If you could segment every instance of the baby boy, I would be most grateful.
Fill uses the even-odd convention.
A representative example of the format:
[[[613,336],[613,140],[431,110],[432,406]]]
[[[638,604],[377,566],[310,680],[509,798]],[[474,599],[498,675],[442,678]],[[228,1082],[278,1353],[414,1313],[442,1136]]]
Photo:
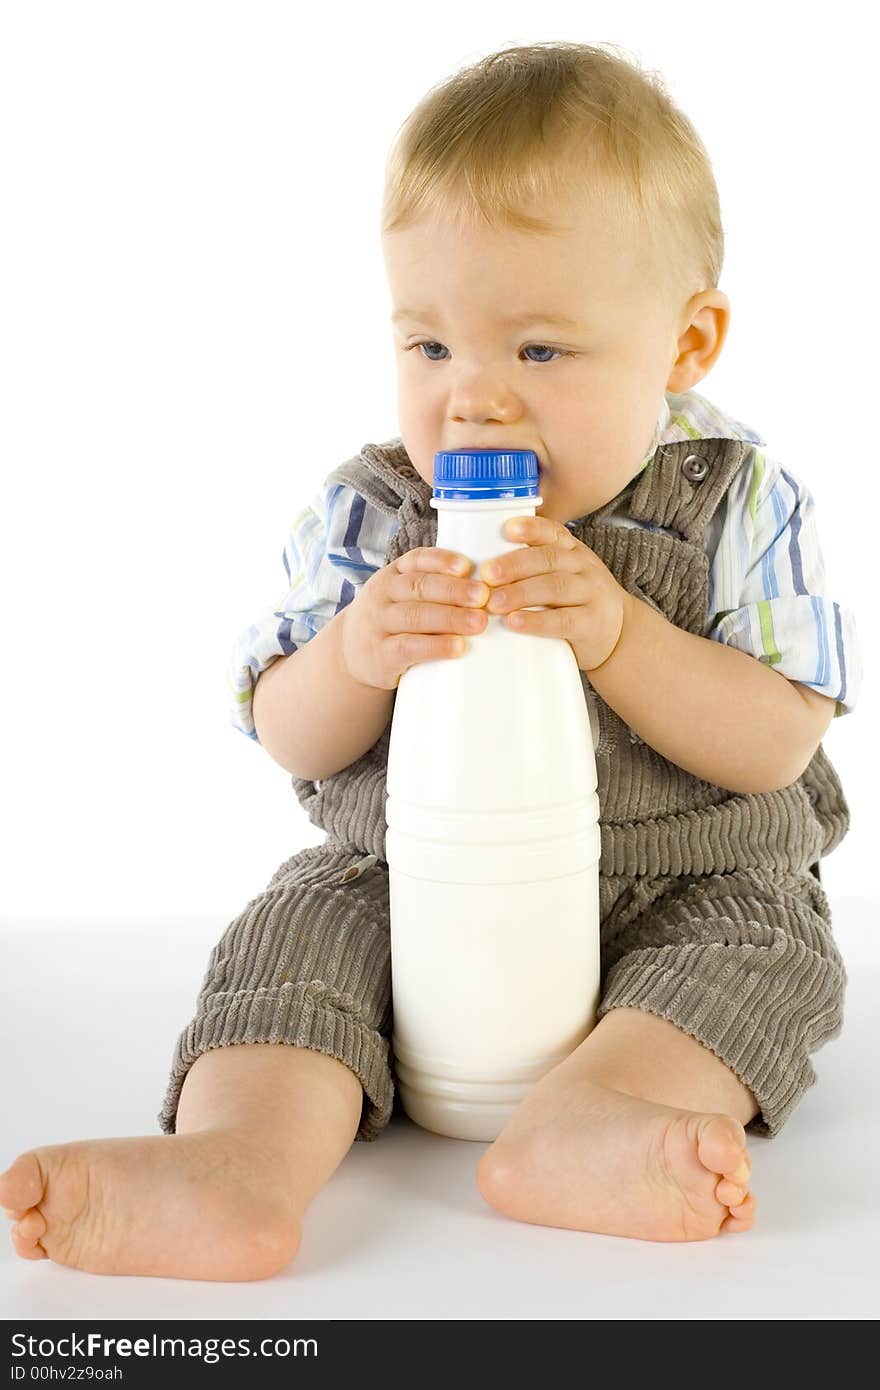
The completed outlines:
[[[575,654],[595,724],[601,819],[602,996],[596,1028],[531,1090],[475,1166],[478,1191],[496,1211],[516,1220],[650,1240],[689,1241],[748,1231],[756,1218],[745,1132],[776,1135],[814,1078],[808,1055],[841,1029],[845,977],[815,865],[846,833],[849,811],[820,742],[833,716],[853,709],[861,671],[853,617],[827,597],[811,494],[760,449],[763,440],[693,391],[718,359],[728,330],[729,300],[717,287],[723,251],[716,187],[703,145],[657,83],[611,51],[564,43],[503,50],[433,89],[405,123],[388,165],[382,229],[399,381],[400,439],[365,449],[330,476],[319,500],[299,517],[287,551],[289,593],[241,638],[234,663],[235,722],[285,768],[327,842],[288,859],[214,947],[194,1020],[180,1037],[159,1135],[55,1145],[22,1153],[0,1178],[16,1252],[96,1272],[229,1280],[267,1278],[296,1257],[305,1209],[356,1139],[375,1139],[392,1114],[391,1004],[383,791],[389,725],[399,676],[416,662],[457,659],[496,613],[516,631],[566,638]],[[466,558],[437,548],[431,497],[435,451],[470,446],[534,449],[540,464],[539,514],[506,527],[517,547],[475,573]]]

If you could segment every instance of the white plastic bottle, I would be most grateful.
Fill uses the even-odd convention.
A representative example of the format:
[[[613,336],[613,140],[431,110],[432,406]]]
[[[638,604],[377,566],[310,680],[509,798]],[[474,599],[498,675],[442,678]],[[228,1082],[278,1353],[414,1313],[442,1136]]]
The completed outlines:
[[[492,614],[461,657],[413,665],[399,681],[392,722],[387,771],[386,852],[389,869],[393,1019],[392,1045],[401,1104],[413,1122],[440,1134],[472,1140],[493,1141],[532,1085],[573,1050],[593,1028],[599,995],[599,811],[593,738],[581,677],[567,641],[514,632]],[[437,546],[467,555],[475,564],[519,547],[503,536],[503,526],[513,516],[533,516],[538,506],[538,462],[534,451],[469,450],[436,454],[433,506],[438,510]]]

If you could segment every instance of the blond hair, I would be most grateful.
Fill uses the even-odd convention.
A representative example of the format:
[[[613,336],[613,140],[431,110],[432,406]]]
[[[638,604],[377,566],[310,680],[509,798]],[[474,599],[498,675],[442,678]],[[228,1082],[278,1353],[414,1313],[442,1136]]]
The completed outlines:
[[[554,219],[525,211],[536,204],[552,208],[559,198],[580,191],[598,198],[606,211],[636,220],[659,255],[658,273],[682,295],[718,286],[724,249],[718,194],[709,156],[689,119],[673,104],[659,76],[606,49],[619,47],[557,41],[502,49],[464,68],[428,91],[398,130],[386,164],[381,235],[404,229],[425,213],[482,218],[491,226],[548,234],[555,232]]]

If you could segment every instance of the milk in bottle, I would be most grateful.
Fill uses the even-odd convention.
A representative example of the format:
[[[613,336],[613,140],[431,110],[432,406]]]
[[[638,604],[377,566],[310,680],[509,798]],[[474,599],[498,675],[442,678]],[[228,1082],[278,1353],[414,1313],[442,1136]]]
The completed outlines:
[[[576,1047],[594,1026],[599,994],[599,813],[593,740],[581,677],[567,641],[515,632],[490,613],[487,627],[458,658],[415,664],[399,680],[392,720],[387,770],[386,853],[389,869],[394,1060],[402,1106],[413,1121],[440,1134],[486,1142],[495,1139],[529,1088]],[[513,516],[533,516],[540,504],[537,457],[533,451],[469,449],[436,454],[433,505],[438,513],[437,546],[464,554],[474,562],[474,579],[483,561],[519,547],[503,537],[503,526]]]

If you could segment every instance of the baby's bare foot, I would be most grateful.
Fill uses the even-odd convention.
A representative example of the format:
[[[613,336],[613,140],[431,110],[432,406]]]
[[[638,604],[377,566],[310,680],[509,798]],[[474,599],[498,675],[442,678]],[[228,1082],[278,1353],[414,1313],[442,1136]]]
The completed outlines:
[[[287,1266],[299,1246],[301,1212],[296,1208],[282,1162],[254,1136],[226,1130],[74,1142],[38,1148],[21,1154],[0,1177],[0,1205],[14,1222],[11,1238],[17,1253],[24,1259],[48,1259],[92,1273],[239,1281],[267,1278]]]
[[[742,1232],[752,1227],[757,1203],[749,1188],[751,1165],[742,1124],[731,1116],[681,1110],[615,1091],[583,1077],[550,1073],[531,1091],[477,1167],[478,1189],[490,1205],[507,1216],[527,1222],[657,1241],[691,1241],[707,1239],[723,1231]]]

